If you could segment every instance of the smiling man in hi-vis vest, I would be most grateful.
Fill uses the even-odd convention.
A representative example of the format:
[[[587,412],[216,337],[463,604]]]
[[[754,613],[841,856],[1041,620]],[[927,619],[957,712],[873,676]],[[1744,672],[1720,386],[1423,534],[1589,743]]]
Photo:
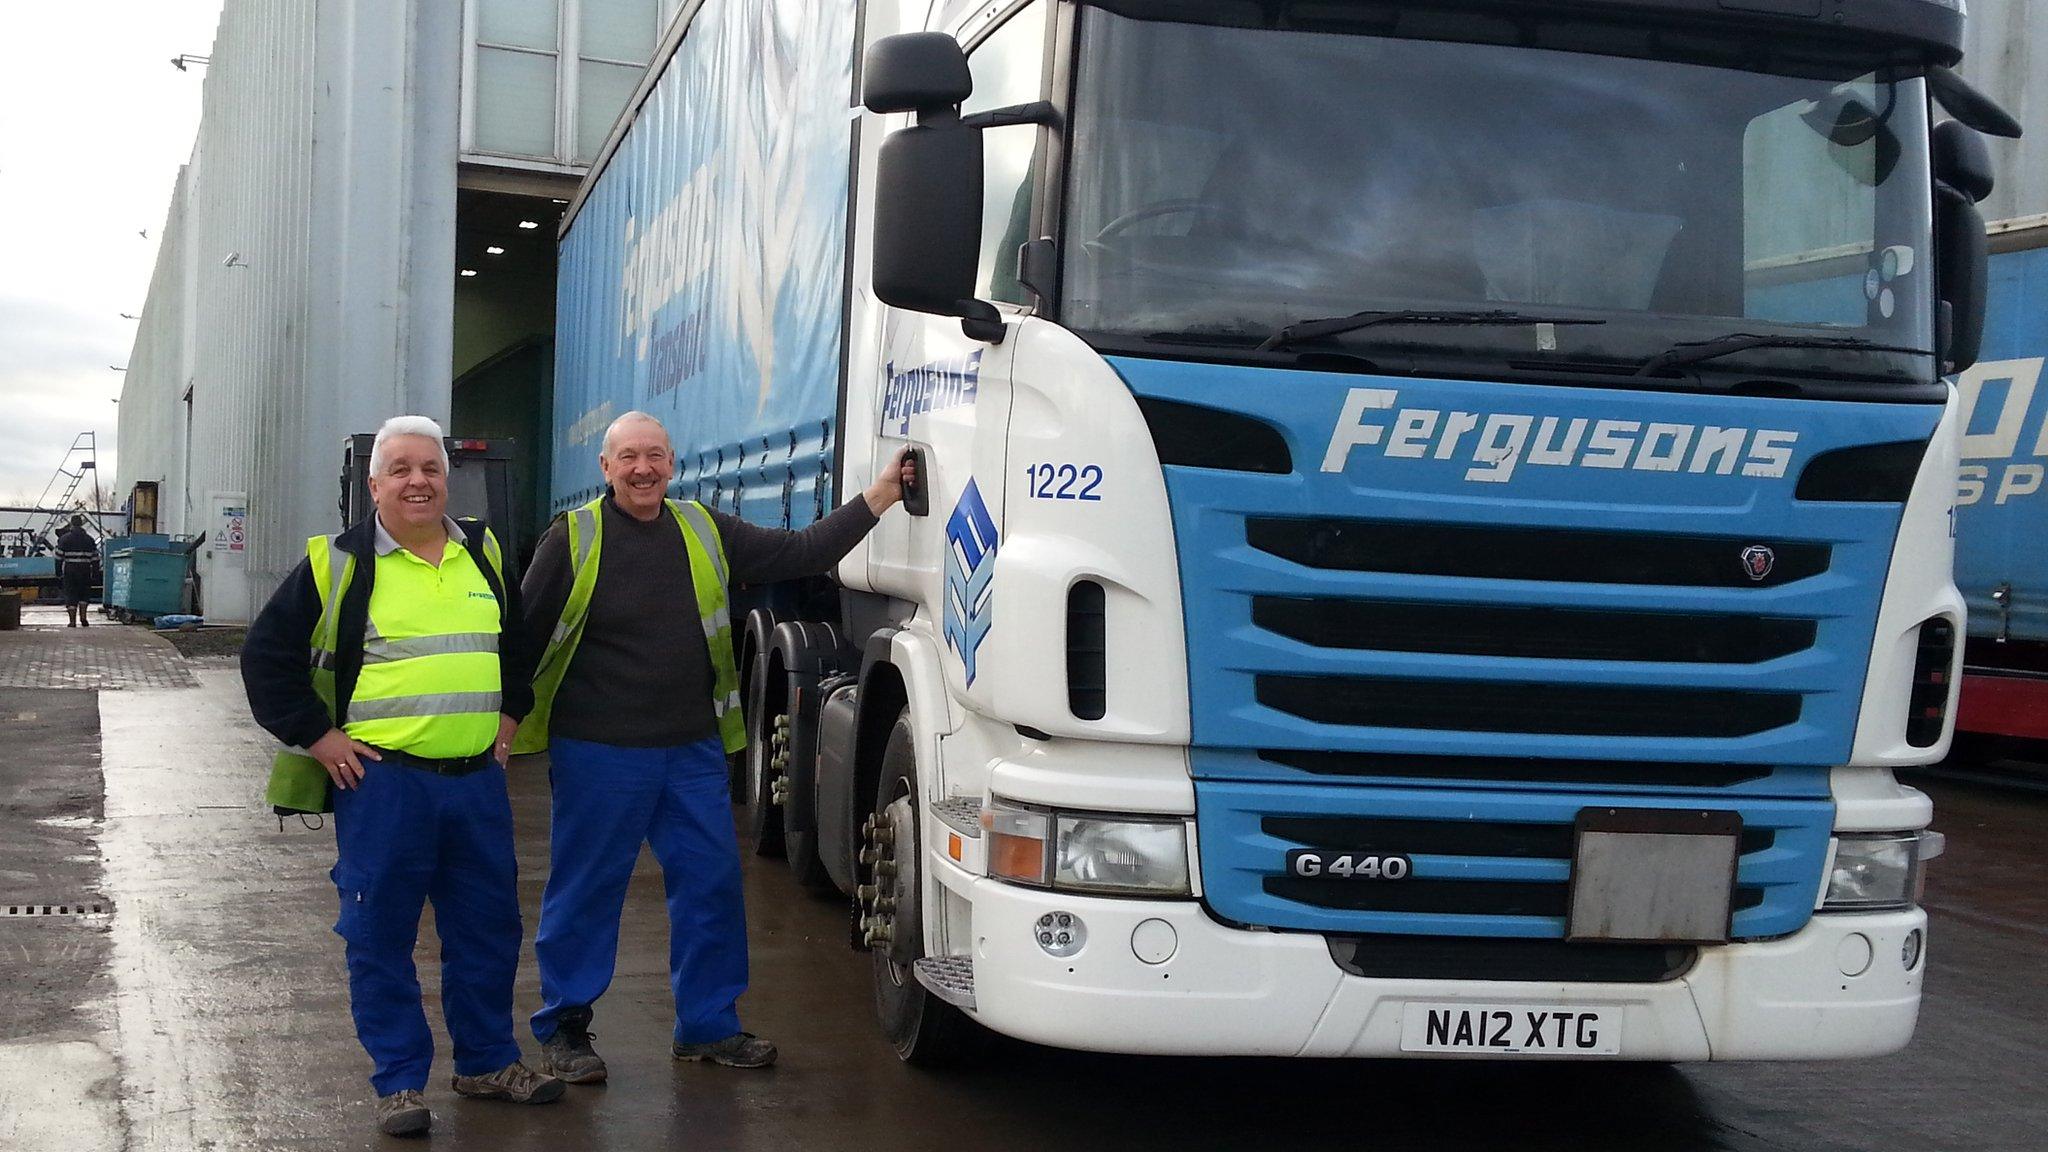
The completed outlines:
[[[504,766],[518,721],[531,706],[531,665],[518,624],[518,587],[507,580],[497,540],[480,522],[447,518],[447,457],[440,427],[422,416],[388,420],[375,437],[368,483],[376,514],[338,535],[310,538],[306,557],[274,594],[247,634],[241,663],[245,686],[256,721],[290,747],[276,758],[268,798],[280,813],[333,811],[338,853],[332,875],[341,901],[335,930],[345,941],[351,1008],[359,1038],[373,1060],[379,1130],[396,1135],[425,1132],[433,1120],[422,1096],[434,1051],[412,956],[424,903],[431,899],[442,946],[442,1008],[455,1053],[454,1091],[472,1097],[540,1104],[560,1097],[563,1083],[523,1066],[512,1019],[513,986],[522,936],[511,815]]]
[[[746,931],[725,757],[745,745],[727,595],[731,583],[763,583],[825,573],[870,531],[916,475],[905,457],[892,461],[864,493],[800,532],[763,528],[693,502],[666,499],[675,466],[670,438],[654,416],[632,411],[612,422],[598,459],[608,494],[558,518],[540,545],[524,583],[529,648],[541,649],[534,708],[519,731],[517,751],[551,750],[552,860],[536,940],[543,1004],[531,1020],[545,1069],[573,1083],[602,1082],[608,1071],[589,1043],[592,1008],[613,977],[626,886],[643,842],[650,843],[664,873],[670,924],[670,973],[676,1013],[672,1056],[742,1067],[766,1067],[777,1057],[773,1044],[740,1030],[736,1001],[747,985]]]

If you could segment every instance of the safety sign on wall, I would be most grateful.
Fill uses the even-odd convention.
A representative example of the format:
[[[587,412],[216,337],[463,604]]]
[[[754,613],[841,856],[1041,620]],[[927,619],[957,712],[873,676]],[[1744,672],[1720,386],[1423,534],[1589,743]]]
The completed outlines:
[[[239,568],[245,564],[249,550],[250,519],[248,497],[242,492],[209,493],[210,516],[205,555],[216,562]]]
[[[246,507],[241,506],[224,506],[221,510],[221,531],[220,538],[222,550],[231,553],[242,553],[246,551],[247,529]]]

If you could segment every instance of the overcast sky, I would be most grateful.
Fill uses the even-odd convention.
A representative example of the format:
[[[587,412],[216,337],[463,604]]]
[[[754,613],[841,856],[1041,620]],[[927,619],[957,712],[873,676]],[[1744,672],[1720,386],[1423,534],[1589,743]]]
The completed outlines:
[[[199,117],[203,66],[179,73],[169,60],[180,53],[208,54],[222,0],[101,0],[95,3],[34,3],[0,0],[0,40],[10,47],[0,74],[0,504],[38,496],[79,432],[97,432],[102,482],[111,488],[121,375],[108,367],[125,365],[137,327],[119,313],[141,314],[177,167],[189,156]]]

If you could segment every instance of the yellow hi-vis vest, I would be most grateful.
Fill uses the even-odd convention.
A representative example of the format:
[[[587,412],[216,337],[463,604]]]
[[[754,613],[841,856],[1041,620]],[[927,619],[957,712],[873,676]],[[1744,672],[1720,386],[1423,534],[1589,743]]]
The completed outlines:
[[[728,563],[717,526],[703,506],[695,501],[664,501],[676,519],[684,539],[697,606],[713,671],[712,706],[725,752],[739,752],[747,742],[740,702],[727,595]],[[546,749],[552,705],[582,635],[598,575],[601,552],[603,496],[565,514],[573,583],[560,618],[548,639],[538,664],[534,685],[535,703],[519,730],[512,750],[522,754]]]
[[[458,758],[489,750],[497,734],[502,699],[498,653],[502,608],[482,573],[475,569],[468,549],[449,540],[439,570],[397,550],[379,558],[368,608],[361,665],[349,703],[344,731],[359,742],[433,759]],[[336,535],[310,537],[306,553],[321,604],[321,613],[308,646],[312,686],[333,714],[340,606],[355,575],[357,557],[335,546]],[[290,811],[323,812],[331,809],[326,769],[301,749],[287,748],[276,754],[266,798],[274,807]],[[483,554],[501,588],[504,580],[502,552],[494,535],[478,523],[464,528],[483,533]]]

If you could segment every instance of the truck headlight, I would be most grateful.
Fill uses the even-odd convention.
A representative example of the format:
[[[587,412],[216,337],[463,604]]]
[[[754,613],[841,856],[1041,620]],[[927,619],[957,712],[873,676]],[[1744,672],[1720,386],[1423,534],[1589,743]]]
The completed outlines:
[[[1111,894],[1188,895],[1191,890],[1185,821],[1177,818],[1130,818],[1062,813],[1027,807],[997,799],[984,806],[981,823],[989,836],[988,873],[993,879],[1059,890]]]
[[[1913,906],[1919,900],[1923,861],[1939,853],[1939,835],[1914,832],[1871,834],[1846,834],[1838,836],[1822,911],[1865,911],[1899,909]]]
[[[1089,816],[1058,816],[1054,878],[1055,889],[1101,892],[1141,892],[1186,896],[1190,891],[1186,833],[1183,822],[1132,821]]]

